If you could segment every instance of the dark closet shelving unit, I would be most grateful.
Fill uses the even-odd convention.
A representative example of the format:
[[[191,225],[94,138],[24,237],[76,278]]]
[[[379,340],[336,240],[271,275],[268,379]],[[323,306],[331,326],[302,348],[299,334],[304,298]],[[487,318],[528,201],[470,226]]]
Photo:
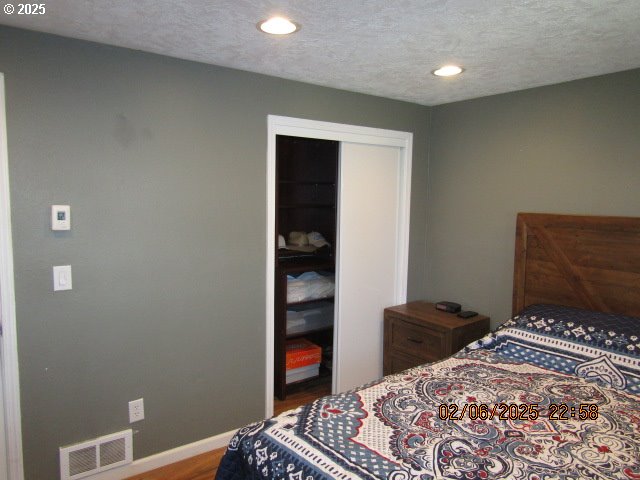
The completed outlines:
[[[312,308],[319,302],[333,302],[333,298],[324,298],[302,302],[287,303],[287,276],[300,274],[309,271],[335,272],[336,214],[339,142],[334,141],[277,135],[276,140],[276,227],[274,323],[274,394],[283,401],[287,395],[286,372],[286,343],[288,339],[304,337],[326,350],[333,348],[333,325],[294,333],[287,333],[287,309],[294,306]],[[278,235],[283,235],[286,240],[291,231],[320,232],[331,246],[312,254],[279,250],[278,245]],[[330,375],[332,371],[322,366],[319,375]]]

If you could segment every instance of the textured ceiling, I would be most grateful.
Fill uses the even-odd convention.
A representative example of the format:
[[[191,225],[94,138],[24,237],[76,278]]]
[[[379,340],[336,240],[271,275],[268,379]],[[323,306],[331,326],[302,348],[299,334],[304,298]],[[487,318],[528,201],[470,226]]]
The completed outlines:
[[[640,67],[640,0],[279,0],[171,0],[53,0],[46,2],[46,14],[36,16],[0,13],[0,23],[255,72],[327,86],[430,105],[483,96]],[[300,31],[288,37],[272,37],[259,32],[255,24],[273,14],[286,15],[303,26]],[[441,79],[429,72],[444,63],[459,63],[467,69],[458,78]]]

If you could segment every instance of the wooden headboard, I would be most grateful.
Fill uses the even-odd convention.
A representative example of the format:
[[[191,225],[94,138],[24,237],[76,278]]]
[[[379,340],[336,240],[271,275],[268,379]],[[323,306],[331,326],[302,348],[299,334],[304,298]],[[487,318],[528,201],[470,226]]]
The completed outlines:
[[[517,218],[513,297],[513,314],[515,315],[528,305],[539,303],[549,303],[640,317],[640,218],[519,213]]]

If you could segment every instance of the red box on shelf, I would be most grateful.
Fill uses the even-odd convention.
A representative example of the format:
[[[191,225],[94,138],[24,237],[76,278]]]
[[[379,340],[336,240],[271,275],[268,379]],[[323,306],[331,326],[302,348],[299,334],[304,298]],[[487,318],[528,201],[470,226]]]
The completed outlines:
[[[315,364],[319,364],[321,361],[321,347],[304,338],[289,340],[286,343],[286,369],[288,370],[295,369]]]

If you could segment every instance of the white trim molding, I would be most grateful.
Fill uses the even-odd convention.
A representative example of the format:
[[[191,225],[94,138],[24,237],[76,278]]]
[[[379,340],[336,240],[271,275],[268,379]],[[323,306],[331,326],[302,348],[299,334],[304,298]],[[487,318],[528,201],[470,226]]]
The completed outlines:
[[[266,287],[266,351],[265,374],[265,417],[273,416],[274,400],[274,286],[275,263],[274,254],[275,246],[276,140],[276,135],[285,135],[382,146],[399,147],[401,151],[401,188],[398,248],[397,279],[396,293],[400,303],[406,300],[408,266],[410,202],[413,134],[409,132],[398,131],[280,116],[268,115],[267,164],[267,190]],[[336,388],[336,378],[334,374],[333,387]]]
[[[9,480],[20,480],[24,479],[23,464],[19,380],[14,277],[9,180],[4,75],[0,72],[0,301],[2,324],[2,331],[0,353],[2,357],[2,376],[3,386],[8,476]]]

